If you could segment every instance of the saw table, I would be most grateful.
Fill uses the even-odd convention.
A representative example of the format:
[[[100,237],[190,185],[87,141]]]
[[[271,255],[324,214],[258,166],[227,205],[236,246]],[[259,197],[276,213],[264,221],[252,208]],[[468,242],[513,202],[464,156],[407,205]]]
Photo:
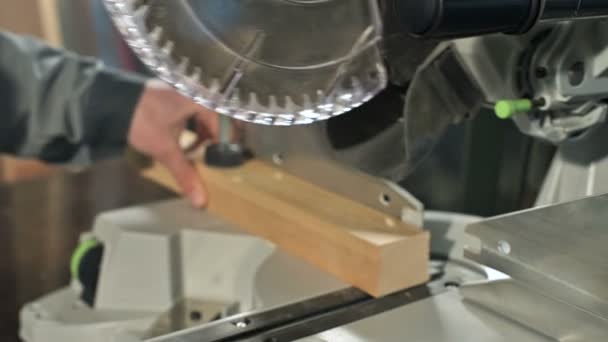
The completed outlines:
[[[67,283],[69,279],[69,257],[77,243],[79,234],[90,229],[95,216],[101,212],[131,205],[164,199],[172,196],[159,187],[142,179],[122,161],[114,161],[104,163],[79,174],[58,174],[54,176],[12,185],[0,185],[0,297],[2,301],[0,308],[0,341],[17,342],[19,311],[24,304]]]
[[[28,341],[137,341],[160,342],[239,341],[404,341],[526,341],[533,342],[556,341],[567,335],[575,341],[601,341],[605,335],[605,291],[594,284],[605,278],[601,247],[607,236],[598,224],[608,204],[605,196],[501,217],[472,224],[468,231],[475,239],[463,240],[464,225],[477,219],[453,214],[427,212],[424,225],[433,232],[432,251],[452,258],[448,262],[434,255],[431,270],[432,280],[427,284],[379,298],[373,298],[260,239],[242,232],[210,215],[194,211],[182,200],[158,201],[170,197],[165,191],[136,177],[120,163],[109,163],[82,174],[61,176],[0,189],[3,263],[1,289],[4,300],[1,334],[4,341],[15,341],[17,307],[67,282],[69,255],[78,234],[90,228],[111,250],[104,262],[95,307],[86,306],[80,301],[77,287],[72,286],[57,290],[24,306],[21,312],[21,334]],[[555,269],[549,254],[567,264],[575,264],[580,260],[595,260],[595,273],[586,272],[584,268]],[[542,239],[517,233],[530,224],[549,229]],[[506,270],[513,278],[461,258],[463,250],[474,260]],[[586,240],[588,248],[596,248],[593,256],[578,247]],[[154,202],[125,209],[114,209],[142,202]],[[569,252],[557,254],[550,252],[555,248]],[[548,281],[543,280],[548,271],[553,275]],[[31,214],[32,207],[38,208],[39,215]],[[536,249],[520,248],[532,243]],[[104,211],[94,222],[93,215]]]

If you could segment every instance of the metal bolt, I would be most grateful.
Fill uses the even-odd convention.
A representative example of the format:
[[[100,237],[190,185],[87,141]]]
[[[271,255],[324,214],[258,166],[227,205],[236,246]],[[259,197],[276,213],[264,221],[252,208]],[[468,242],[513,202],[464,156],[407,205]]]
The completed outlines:
[[[249,325],[249,321],[247,320],[242,320],[244,321],[239,321],[233,324],[236,326],[236,327],[241,329],[245,328]]]
[[[390,195],[385,193],[381,193],[379,197],[379,200],[382,205],[386,206],[390,206],[391,201],[391,197]]]
[[[511,245],[506,241],[502,240],[498,242],[498,248],[497,248],[499,252],[505,255],[509,255],[511,252]]]

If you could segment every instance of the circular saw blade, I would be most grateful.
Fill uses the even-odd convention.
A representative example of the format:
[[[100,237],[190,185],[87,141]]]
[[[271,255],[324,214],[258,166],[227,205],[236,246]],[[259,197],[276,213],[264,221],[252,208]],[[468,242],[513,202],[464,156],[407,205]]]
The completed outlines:
[[[387,78],[378,47],[382,31],[376,0],[147,0],[105,0],[109,12],[128,43],[147,66],[161,78],[202,105],[218,112],[241,120],[268,125],[290,125],[310,123],[339,115],[366,102],[385,87]]]

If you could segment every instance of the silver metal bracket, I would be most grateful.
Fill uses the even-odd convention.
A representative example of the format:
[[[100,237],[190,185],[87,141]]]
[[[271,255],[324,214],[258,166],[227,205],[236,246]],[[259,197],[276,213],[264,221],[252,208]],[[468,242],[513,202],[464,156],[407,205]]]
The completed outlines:
[[[606,262],[608,258],[608,230],[605,225],[608,218],[608,194],[568,203],[534,209],[490,219],[469,225],[466,231],[471,242],[465,248],[465,256],[475,261],[505,273],[513,279],[470,286],[463,288],[463,294],[466,299],[560,341],[603,341],[608,333],[608,270]]]
[[[419,227],[423,227],[423,205],[411,194],[393,182],[372,176],[330,160],[317,158],[296,152],[290,154],[279,152],[257,155],[260,159],[272,164],[288,173],[301,178],[325,189],[346,197],[359,203],[380,211],[397,220]]]

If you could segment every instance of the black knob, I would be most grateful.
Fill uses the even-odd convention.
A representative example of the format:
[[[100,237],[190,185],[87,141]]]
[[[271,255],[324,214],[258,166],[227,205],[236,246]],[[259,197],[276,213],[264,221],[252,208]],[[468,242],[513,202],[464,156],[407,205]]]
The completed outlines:
[[[226,168],[231,168],[240,166],[246,161],[246,154],[243,148],[239,144],[229,143],[217,143],[207,147],[205,154],[205,163],[210,166]]]

